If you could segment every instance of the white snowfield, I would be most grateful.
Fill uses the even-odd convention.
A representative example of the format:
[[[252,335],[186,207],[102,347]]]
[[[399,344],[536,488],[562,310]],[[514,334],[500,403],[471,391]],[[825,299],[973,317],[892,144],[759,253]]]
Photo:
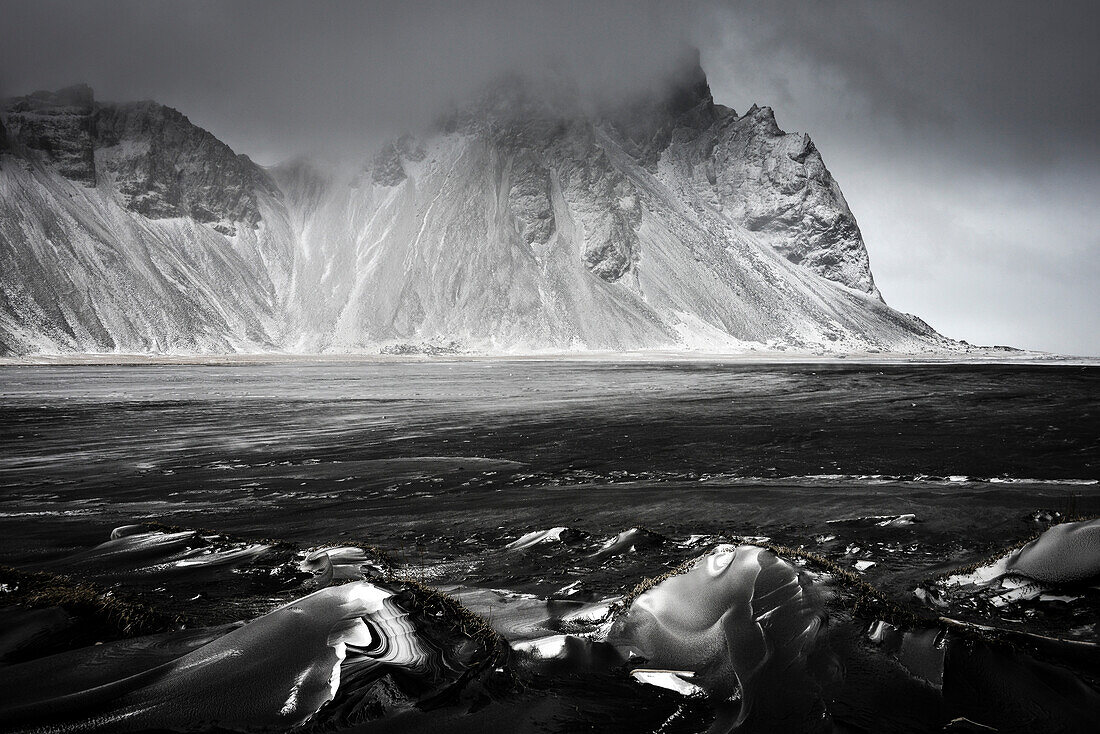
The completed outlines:
[[[0,356],[71,353],[182,354],[330,354],[457,350],[485,354],[686,349],[724,354],[773,349],[805,353],[944,353],[964,350],[915,317],[889,309],[876,290],[856,221],[808,136],[781,132],[767,107],[740,115],[713,102],[701,70],[694,66],[677,89],[621,116],[580,113],[531,95],[521,84],[502,84],[419,140],[402,138],[350,174],[298,162],[264,170],[169,109],[150,104],[112,106],[92,103],[90,89],[75,107],[64,91],[5,103],[6,141],[0,139]],[[35,148],[43,132],[63,141],[89,126],[94,131],[64,148]]]

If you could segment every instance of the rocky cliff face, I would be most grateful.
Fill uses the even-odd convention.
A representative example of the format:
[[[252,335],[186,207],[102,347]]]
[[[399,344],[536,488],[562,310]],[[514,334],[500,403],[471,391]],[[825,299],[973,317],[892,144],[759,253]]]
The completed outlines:
[[[860,230],[841,192],[808,135],[780,131],[770,107],[753,107],[740,117],[731,110],[723,110],[713,125],[700,135],[682,139],[685,159],[692,162],[691,179],[700,195],[718,203],[726,213],[790,260],[831,280],[878,296]]]
[[[260,217],[257,201],[257,193],[276,194],[268,175],[245,156],[237,156],[229,147],[173,109],[151,102],[116,104],[97,104],[89,87],[80,85],[53,92],[40,92],[7,102],[7,116],[12,144],[27,157],[40,160],[66,178],[94,189],[103,175],[122,196],[126,207],[151,219],[186,217],[211,225],[222,234],[233,234],[237,223],[255,226]]]
[[[443,123],[450,138],[474,141],[491,151],[492,165],[496,168],[500,193],[508,202],[506,227],[515,230],[537,260],[542,258],[558,228],[553,202],[555,193],[586,222],[581,259],[588,271],[607,282],[617,282],[630,272],[640,255],[637,230],[641,219],[641,206],[636,188],[624,171],[615,165],[598,139],[600,128],[566,103],[556,107],[531,94],[521,81],[512,80],[507,86],[493,89],[457,118]]]
[[[7,106],[7,124],[12,142],[49,163],[60,175],[89,187],[96,186],[96,172],[94,156],[94,107],[92,90],[87,85],[77,85],[54,92],[37,92],[26,97],[11,100]]]
[[[871,274],[867,252],[855,218],[810,137],[802,133],[785,133],[778,126],[771,108],[754,106],[741,116],[731,109],[714,103],[707,80],[697,63],[688,63],[683,74],[663,96],[612,111],[605,125],[620,145],[650,171],[664,172],[672,187],[689,196],[693,206],[719,209],[725,217],[747,229],[794,263],[831,280],[880,297]]]
[[[85,87],[9,100],[3,117],[10,149],[0,159],[0,351],[371,351],[401,345],[453,344],[481,351],[666,348],[926,351],[953,347],[919,320],[890,310],[877,295],[856,221],[808,136],[782,133],[766,107],[740,114],[714,103],[701,69],[691,66],[648,99],[607,109],[583,108],[563,89],[547,90],[513,79],[494,87],[420,140],[405,136],[385,146],[357,172],[345,175],[298,162],[265,171],[171,109],[152,103],[98,104]]]
[[[208,132],[197,127],[176,110],[149,102],[100,106],[95,117],[96,144],[102,163],[101,168],[112,177],[114,185],[125,198],[127,208],[153,219],[187,216],[201,223],[209,223],[219,232],[232,236],[238,226],[255,227],[261,216],[256,198],[263,194],[276,195],[273,184],[266,173],[245,156],[239,156]]]

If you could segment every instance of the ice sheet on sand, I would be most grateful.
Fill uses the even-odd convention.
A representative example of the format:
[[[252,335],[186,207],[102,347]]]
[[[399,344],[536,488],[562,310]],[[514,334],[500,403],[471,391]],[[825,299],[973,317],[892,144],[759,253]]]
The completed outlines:
[[[945,586],[985,585],[1003,577],[1007,572],[1007,556],[994,562],[980,567],[969,573],[955,574],[949,577],[943,582]]]
[[[1081,597],[1077,595],[1044,594],[1043,594],[1038,597],[1040,601],[1047,602],[1054,602],[1071,603],[1080,599]]]
[[[885,527],[911,525],[916,521],[916,515],[911,513],[885,518],[876,523],[877,526]]]
[[[826,521],[827,524],[847,524],[872,523],[877,526],[884,527],[888,527],[912,525],[918,521],[914,513],[906,513],[897,515],[877,515],[835,519]]]
[[[1003,607],[1013,603],[1029,600],[1039,597],[1044,589],[1043,585],[1017,576],[1008,576],[1000,580],[1001,590],[989,599],[990,603],[995,607]]]
[[[613,606],[620,601],[622,597],[611,597],[585,605],[574,611],[562,615],[562,621],[577,624],[597,624],[606,620]]]
[[[624,553],[633,552],[640,548],[653,547],[663,542],[663,538],[659,535],[643,528],[631,528],[606,541],[592,558],[600,560]]]
[[[585,588],[583,581],[577,580],[563,587],[553,594],[556,597],[562,597],[578,595],[584,592]]]
[[[525,652],[540,658],[557,658],[565,653],[569,635],[552,635],[522,642],[513,643],[513,649],[519,652]]]
[[[108,541],[69,556],[32,565],[35,570],[64,570],[67,574],[77,571],[97,580],[132,579],[139,578],[150,580],[186,574],[193,578],[202,571],[212,578],[228,572],[239,566],[248,565],[272,551],[272,545],[229,540],[218,536],[204,536],[194,530],[166,532],[139,525],[128,525],[114,528]]]
[[[472,587],[452,586],[439,589],[475,613],[492,620],[493,628],[513,645],[545,639],[565,628],[575,632],[582,629],[589,632],[605,621],[618,597],[608,598],[593,602],[555,598],[547,599],[511,591]]]

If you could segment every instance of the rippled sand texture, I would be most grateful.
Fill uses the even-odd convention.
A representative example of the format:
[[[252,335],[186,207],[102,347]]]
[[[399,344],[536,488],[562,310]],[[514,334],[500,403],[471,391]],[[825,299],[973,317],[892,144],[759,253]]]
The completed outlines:
[[[1090,731],[1096,727],[1100,644],[1100,373],[1089,367],[458,362],[454,363],[4,368],[0,375],[0,730],[273,730],[425,732],[759,732]]]

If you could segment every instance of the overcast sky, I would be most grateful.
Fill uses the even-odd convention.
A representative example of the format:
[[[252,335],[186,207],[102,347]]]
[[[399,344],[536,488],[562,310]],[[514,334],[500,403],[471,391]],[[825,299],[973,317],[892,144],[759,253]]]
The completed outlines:
[[[385,136],[424,125],[437,111],[504,70],[537,71],[551,58],[599,94],[627,94],[645,88],[690,44],[699,48],[716,100],[742,112],[753,103],[772,105],[781,128],[811,133],[861,225],[877,282],[889,304],[922,317],[949,337],[1100,357],[1100,230],[1093,221],[1100,202],[1100,2],[969,2],[809,1],[700,2],[692,5],[654,0],[566,2],[523,0],[344,2],[0,2],[0,97],[87,81],[101,100],[155,99],[175,107],[237,149],[267,164],[298,154],[356,156]]]

